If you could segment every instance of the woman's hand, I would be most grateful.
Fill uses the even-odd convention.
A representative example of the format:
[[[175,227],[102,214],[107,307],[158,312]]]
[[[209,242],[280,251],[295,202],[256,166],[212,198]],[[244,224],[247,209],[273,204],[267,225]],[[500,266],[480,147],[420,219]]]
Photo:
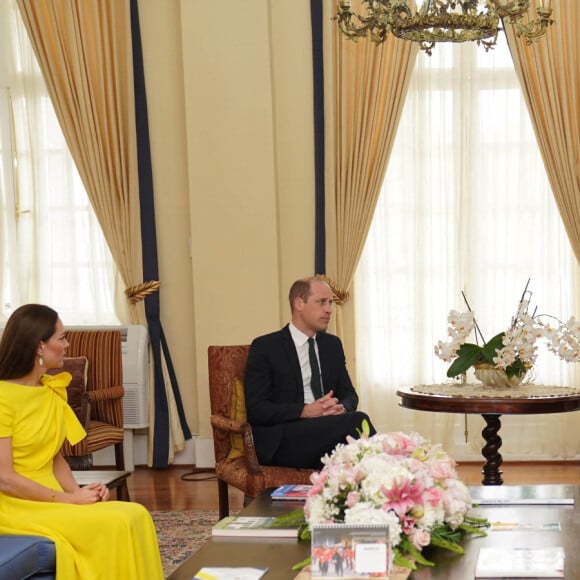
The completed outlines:
[[[105,484],[101,482],[91,483],[84,487],[87,487],[93,489],[98,493],[99,497],[99,501],[104,502],[109,500],[110,492],[108,488]]]
[[[109,497],[109,489],[102,483],[92,483],[79,488],[71,493],[70,494],[72,503],[80,505],[92,504],[94,503],[108,501]]]

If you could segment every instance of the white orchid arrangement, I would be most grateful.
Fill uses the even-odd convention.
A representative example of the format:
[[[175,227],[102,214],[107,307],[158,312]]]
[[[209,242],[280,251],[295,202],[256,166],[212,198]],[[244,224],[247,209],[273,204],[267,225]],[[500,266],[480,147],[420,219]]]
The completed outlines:
[[[537,343],[541,340],[545,341],[547,348],[561,359],[568,362],[580,362],[580,322],[571,316],[565,324],[552,315],[536,313],[536,308],[531,315],[529,310],[532,293],[528,289],[529,279],[509,328],[493,337],[489,342],[485,341],[465,295],[463,296],[469,311],[462,314],[455,310],[451,310],[448,317],[448,334],[449,338],[448,342],[439,341],[435,346],[435,354],[445,362],[452,362],[447,372],[447,377],[454,377],[464,373],[472,366],[483,363],[505,371],[508,377],[522,377],[533,367],[537,357]],[[466,342],[471,332],[475,333],[477,344]]]

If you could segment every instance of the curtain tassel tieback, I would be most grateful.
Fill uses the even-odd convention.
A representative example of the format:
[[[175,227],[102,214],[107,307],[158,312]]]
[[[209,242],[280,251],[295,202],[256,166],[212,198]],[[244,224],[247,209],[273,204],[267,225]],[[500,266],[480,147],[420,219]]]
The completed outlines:
[[[318,274],[315,277],[318,279],[323,281],[328,284],[332,291],[334,297],[334,301],[337,305],[341,306],[350,299],[350,293],[346,290],[341,289],[337,287],[336,283],[331,279],[324,275]]]
[[[148,295],[158,291],[161,282],[153,280],[127,288],[125,292],[130,302],[134,304],[144,299]]]

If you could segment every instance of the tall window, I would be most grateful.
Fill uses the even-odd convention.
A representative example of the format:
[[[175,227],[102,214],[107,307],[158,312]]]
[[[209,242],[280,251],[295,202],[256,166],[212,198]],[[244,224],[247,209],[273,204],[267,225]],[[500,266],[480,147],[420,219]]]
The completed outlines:
[[[115,266],[62,134],[25,30],[14,2],[3,0],[0,4],[0,19],[6,50],[2,51],[0,107],[0,222],[2,229],[0,236],[0,290],[1,294],[0,323],[19,305],[29,302],[45,303],[56,309],[66,325],[85,324],[118,324],[114,310]]]
[[[467,310],[460,292],[464,291],[487,340],[508,327],[528,278],[538,310],[566,319],[575,314],[580,317],[580,293],[577,288],[578,268],[557,210],[504,37],[490,53],[470,42],[463,45],[438,44],[431,57],[419,55],[373,223],[355,279],[358,380],[366,408],[376,410],[381,429],[428,429],[440,439],[454,440],[463,437],[464,423],[448,417],[400,411],[395,393],[398,387],[444,382],[448,365],[434,356],[433,345],[446,336],[449,309]],[[541,347],[534,381],[545,384],[568,385],[579,378],[577,365],[567,365]],[[517,452],[528,453],[527,445]]]

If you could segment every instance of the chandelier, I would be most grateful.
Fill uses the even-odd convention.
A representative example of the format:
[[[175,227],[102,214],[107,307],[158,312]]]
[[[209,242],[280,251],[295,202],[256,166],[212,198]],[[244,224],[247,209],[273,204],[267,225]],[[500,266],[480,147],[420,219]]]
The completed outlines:
[[[355,40],[359,37],[369,36],[372,41],[378,44],[384,42],[390,33],[396,37],[420,43],[420,48],[430,55],[436,42],[458,42],[475,41],[489,51],[496,43],[501,21],[513,24],[517,35],[530,44],[545,34],[547,29],[553,22],[551,18],[551,0],[538,0],[535,20],[528,20],[527,16],[530,0],[422,0],[418,0],[420,7],[411,9],[408,0],[361,0],[361,7],[366,5],[365,14],[356,14],[351,7],[351,0],[338,0],[338,9],[336,17],[340,31],[348,38]]]

